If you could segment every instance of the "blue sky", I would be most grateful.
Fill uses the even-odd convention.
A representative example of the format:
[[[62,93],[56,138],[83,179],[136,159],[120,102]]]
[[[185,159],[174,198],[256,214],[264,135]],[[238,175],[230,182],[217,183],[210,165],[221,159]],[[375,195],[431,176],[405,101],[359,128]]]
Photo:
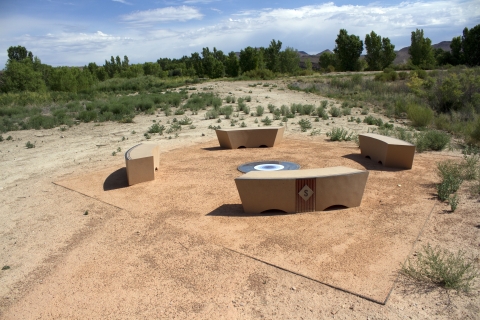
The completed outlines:
[[[93,61],[100,65],[111,56],[128,56],[131,63],[153,62],[162,57],[175,58],[201,51],[203,47],[216,48],[224,52],[239,51],[248,46],[267,47],[272,39],[282,41],[284,50],[287,46],[313,54],[334,48],[337,34],[342,28],[364,40],[366,34],[373,30],[383,37],[388,37],[398,50],[410,44],[410,35],[416,28],[424,30],[424,34],[435,43],[460,35],[464,27],[471,28],[480,23],[480,0],[376,1],[360,1],[346,0],[331,2],[299,0],[295,1],[187,0],[183,1],[169,0],[162,1],[118,0],[0,0],[0,69],[6,64],[8,46],[23,45],[45,63],[54,66],[81,66]]]

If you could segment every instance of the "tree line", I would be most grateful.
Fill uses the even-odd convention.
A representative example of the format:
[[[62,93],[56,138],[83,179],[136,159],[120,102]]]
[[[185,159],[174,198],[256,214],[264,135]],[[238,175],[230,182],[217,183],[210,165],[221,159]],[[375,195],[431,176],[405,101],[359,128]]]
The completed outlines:
[[[298,74],[300,70],[300,58],[296,49],[288,47],[282,50],[282,41],[273,39],[267,47],[254,48],[249,46],[241,50],[238,55],[233,51],[225,55],[222,50],[203,48],[201,53],[196,52],[178,59],[161,58],[154,62],[146,62],[142,64],[130,64],[128,57],[113,56],[102,65],[92,62],[82,68],[74,67],[54,67],[42,63],[39,58],[22,46],[13,46],[8,49],[8,59],[3,73],[0,78],[0,92],[40,92],[48,90],[54,91],[77,92],[89,90],[94,84],[114,78],[135,78],[141,76],[152,76],[162,78],[172,77],[211,78],[246,76],[252,78],[273,78],[277,74]],[[379,36],[373,31],[365,36],[364,42],[356,35],[349,35],[346,29],[341,29],[336,39],[333,52],[326,52],[319,56],[319,66],[321,71],[342,71],[381,70],[391,67],[396,56],[395,47],[388,38]],[[465,64],[471,66],[480,65],[480,24],[471,29],[465,28],[462,35],[452,39],[450,52],[432,48],[430,39],[425,37],[423,31],[418,29],[411,33],[410,59],[405,68],[431,69],[439,65],[454,65]],[[312,73],[312,62],[306,59],[304,73]],[[360,59],[365,46],[366,54],[364,59]]]

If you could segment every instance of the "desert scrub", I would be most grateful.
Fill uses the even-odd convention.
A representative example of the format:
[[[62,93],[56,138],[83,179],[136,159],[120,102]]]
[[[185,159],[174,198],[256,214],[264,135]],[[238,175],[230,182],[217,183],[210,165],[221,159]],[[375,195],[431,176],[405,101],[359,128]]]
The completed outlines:
[[[265,126],[270,126],[272,124],[272,120],[267,116],[263,119],[261,119],[261,122],[264,123]],[[259,123],[257,122],[259,121],[255,122],[255,123]]]
[[[451,209],[452,214],[457,209],[459,201],[457,194],[455,193],[454,195],[449,197],[449,202]]]
[[[416,259],[409,258],[400,270],[401,274],[419,282],[429,283],[449,289],[454,289],[458,291],[469,291],[475,278],[479,275],[472,262],[466,257],[464,252],[460,250],[455,254],[443,249],[443,250],[438,247],[433,248],[430,244],[427,244],[422,251],[417,253]]]
[[[229,105],[219,108],[219,114],[225,116],[225,119],[230,119],[230,117],[233,113],[233,109],[232,105]]]
[[[264,111],[264,107],[259,105],[258,107],[257,105],[256,112],[256,116],[260,116],[261,117],[263,115]]]
[[[207,120],[211,119],[215,119],[218,118],[218,111],[214,109],[212,109],[208,111],[205,114],[205,119]]]
[[[301,119],[298,123],[300,126],[302,132],[306,132],[308,129],[312,128],[312,126],[310,120],[306,119]]]
[[[329,136],[331,141],[350,141],[355,139],[353,132],[349,132],[347,129],[335,127],[330,130],[330,131],[326,133],[326,134],[328,138]]]
[[[153,134],[158,133],[160,135],[162,135],[165,128],[163,125],[159,125],[158,123],[155,123],[149,128],[147,133],[149,133]]]
[[[411,104],[407,106],[407,113],[408,119],[412,121],[411,122],[413,127],[426,127],[432,122],[433,118],[434,115],[433,110],[428,107],[415,104]]]
[[[25,146],[26,146],[27,149],[34,148],[35,148],[35,144],[34,144],[29,141],[28,141]]]
[[[340,109],[334,106],[330,108],[329,113],[330,113],[332,117],[337,117],[341,116],[342,113]]]
[[[420,132],[414,135],[416,142],[416,150],[419,152],[428,151],[426,150],[440,151],[444,149],[450,142],[450,135],[444,132],[435,130],[430,130],[426,131]]]
[[[179,120],[178,123],[178,124],[183,125],[191,125],[192,123],[192,119],[186,116],[184,118]]]
[[[451,194],[456,193],[463,181],[462,170],[460,164],[449,160],[444,161],[437,162],[437,175],[441,178],[441,182],[437,186],[437,193],[440,200],[443,201],[447,200]]]

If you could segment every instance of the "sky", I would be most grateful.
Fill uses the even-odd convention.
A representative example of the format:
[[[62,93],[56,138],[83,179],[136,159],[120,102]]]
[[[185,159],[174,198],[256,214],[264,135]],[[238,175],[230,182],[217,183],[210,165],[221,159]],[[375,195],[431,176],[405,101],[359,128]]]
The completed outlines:
[[[23,45],[44,63],[54,66],[82,66],[92,62],[102,65],[113,56],[128,56],[130,63],[153,62],[160,58],[178,58],[202,51],[203,47],[216,48],[227,54],[248,47],[268,47],[272,39],[282,41],[282,50],[289,47],[315,55],[327,49],[333,50],[340,28],[365,40],[365,35],[373,31],[383,37],[388,37],[398,50],[410,45],[411,32],[422,28],[426,37],[430,38],[433,44],[461,35],[465,27],[471,28],[480,23],[480,0],[369,1],[342,0],[333,2],[300,0],[293,1],[209,0],[61,0],[0,0],[0,69],[4,67],[8,58],[7,49],[11,46]]]

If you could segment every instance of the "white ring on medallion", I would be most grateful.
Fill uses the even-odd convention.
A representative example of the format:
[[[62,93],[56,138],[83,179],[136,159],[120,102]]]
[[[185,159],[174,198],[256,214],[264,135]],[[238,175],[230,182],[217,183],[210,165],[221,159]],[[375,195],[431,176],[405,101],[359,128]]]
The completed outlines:
[[[284,166],[279,164],[261,164],[253,167],[255,168],[253,169],[260,171],[276,171],[284,169]]]

